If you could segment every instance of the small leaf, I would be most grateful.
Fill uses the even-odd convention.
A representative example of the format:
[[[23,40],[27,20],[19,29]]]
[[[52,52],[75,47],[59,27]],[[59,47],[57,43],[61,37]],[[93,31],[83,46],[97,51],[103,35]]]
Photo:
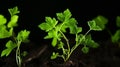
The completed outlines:
[[[103,29],[101,28],[98,26],[97,26],[95,21],[90,21],[89,20],[88,25],[90,28],[90,30],[101,31]]]
[[[66,9],[63,13],[66,21],[67,20],[72,16],[72,15],[69,9]]]
[[[83,53],[87,54],[89,52],[89,48],[85,46],[81,49]]]
[[[7,56],[11,53],[12,49],[8,48],[9,49],[4,49],[1,54],[1,57],[6,56]]]
[[[120,16],[117,16],[116,21],[116,26],[119,27],[120,27]]]
[[[112,37],[112,42],[114,43],[119,42],[120,38],[120,30],[117,30],[113,36]]]
[[[60,44],[58,44],[58,49],[59,49],[63,48],[64,44],[63,42],[60,42]]]
[[[57,43],[57,38],[53,38],[52,42],[52,46],[55,47]]]
[[[17,6],[9,9],[8,10],[11,16],[15,15],[21,12],[19,11]]]
[[[59,53],[57,53],[53,52],[51,58],[52,59],[56,59],[58,57]]]
[[[6,43],[6,47],[12,49],[13,49],[18,46],[10,40]]]
[[[97,27],[98,25],[103,31],[105,29],[105,25],[108,23],[108,19],[107,19],[103,16],[100,15],[98,16],[97,17],[93,19],[96,23]]]
[[[24,30],[22,31],[20,31],[17,36],[17,40],[20,41],[24,42],[25,41],[28,39],[30,32],[31,31]]]
[[[11,19],[7,26],[8,26],[8,28],[14,27],[17,26],[18,16],[17,15],[13,15],[11,18]]]
[[[0,15],[0,26],[5,24],[7,21],[7,19],[2,15]]]
[[[65,20],[64,15],[61,13],[56,13],[57,17],[58,20],[62,22]]]
[[[29,54],[28,53],[27,51],[26,51],[24,51],[20,54],[24,57]]]

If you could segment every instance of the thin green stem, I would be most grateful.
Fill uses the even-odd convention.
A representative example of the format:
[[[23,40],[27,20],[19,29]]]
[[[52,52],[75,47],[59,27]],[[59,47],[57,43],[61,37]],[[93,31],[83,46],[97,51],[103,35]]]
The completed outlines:
[[[62,35],[66,41],[68,49],[69,53],[70,52],[70,48],[69,41],[65,35],[60,31],[59,31]]]
[[[85,34],[81,39],[80,43],[76,43],[75,46],[73,46],[70,52],[65,60],[65,63],[67,61],[75,49],[80,45],[84,38],[91,30],[88,30]],[[76,36],[77,38],[77,35]]]
[[[16,54],[16,60],[18,67],[21,67],[21,58],[20,51],[20,47],[21,41],[18,41],[17,45]]]

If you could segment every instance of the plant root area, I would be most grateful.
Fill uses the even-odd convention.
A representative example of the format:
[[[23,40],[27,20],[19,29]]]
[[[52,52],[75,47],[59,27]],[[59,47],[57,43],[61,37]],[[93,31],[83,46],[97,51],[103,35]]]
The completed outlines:
[[[82,53],[81,48],[83,46],[80,46],[73,52],[71,56],[67,62],[64,62],[62,58],[58,58],[54,60],[51,60],[50,57],[52,53],[55,49],[53,47],[46,45],[41,46],[37,47],[39,46],[34,46],[34,44],[27,45],[23,47],[21,47],[21,51],[26,51],[28,52],[27,56],[23,57],[22,62],[22,67],[120,67],[120,48],[118,44],[114,44],[109,41],[105,42],[100,42],[100,46],[99,47],[94,49],[95,48],[90,48],[90,49],[89,53],[86,54]],[[15,58],[15,51],[14,51],[7,57],[0,58],[0,65],[1,65],[0,67],[17,67],[16,61]]]

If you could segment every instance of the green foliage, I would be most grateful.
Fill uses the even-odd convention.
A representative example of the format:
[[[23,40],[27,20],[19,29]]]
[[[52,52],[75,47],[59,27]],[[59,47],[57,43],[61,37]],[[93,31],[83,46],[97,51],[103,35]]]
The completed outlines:
[[[111,34],[111,39],[113,43],[117,43],[120,42],[120,29],[118,29],[117,29],[115,33],[112,35]],[[119,28],[120,28],[120,16],[117,16],[116,19],[116,26]]]
[[[59,54],[58,52],[53,52],[52,57],[51,55],[51,59],[56,59],[57,57],[61,57],[65,60],[63,61],[67,61],[72,53],[80,44],[85,46],[81,49],[83,52],[84,53],[88,53],[89,51],[89,47],[93,48],[97,48],[99,46],[98,43],[97,43],[93,40],[92,39],[91,35],[88,35],[88,33],[92,30],[96,31],[100,31],[104,29],[104,27],[107,22],[107,21],[104,17],[100,16],[99,16],[91,21],[88,21],[88,25],[90,29],[84,34],[81,34],[82,30],[82,27],[78,27],[77,25],[78,23],[76,19],[72,17],[72,15],[69,9],[67,9],[62,13],[63,12],[59,13],[56,13],[57,19],[55,18],[47,17],[45,18],[45,22],[42,23],[37,26],[42,30],[43,30],[49,34],[45,36],[44,39],[52,39],[52,43],[51,41],[52,46],[56,48],[57,46],[58,50],[61,49],[62,49],[63,54]],[[66,30],[67,29],[69,29],[69,32],[70,30],[69,34],[74,34],[76,36],[75,39],[76,44],[72,47],[70,47],[70,44],[68,39],[65,34],[66,33],[69,33]],[[64,43],[62,39],[65,39],[66,43]],[[67,47],[67,48],[64,47],[68,46]]]
[[[30,31],[24,30],[20,31],[17,36],[17,38],[14,31],[14,26],[15,28],[18,24],[17,23],[19,16],[17,15],[20,11],[19,12],[17,7],[15,7],[13,8],[8,9],[11,16],[11,18],[9,22],[7,24],[7,19],[2,15],[0,15],[0,39],[9,38],[11,37],[12,39],[9,40],[6,44],[6,49],[3,50],[1,54],[1,57],[6,56],[8,56],[15,48],[16,52],[16,60],[18,67],[21,67],[21,61],[20,46],[22,42],[24,42],[28,41],[28,37],[30,33]]]

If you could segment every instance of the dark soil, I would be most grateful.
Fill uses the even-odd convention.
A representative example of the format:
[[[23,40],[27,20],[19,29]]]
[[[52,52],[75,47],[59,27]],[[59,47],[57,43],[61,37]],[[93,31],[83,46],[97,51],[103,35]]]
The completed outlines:
[[[23,59],[23,66],[21,67],[120,67],[120,46],[119,48],[118,44],[114,44],[109,41],[105,41],[107,42],[100,42],[100,44],[99,48],[93,49],[94,48],[90,48],[90,52],[87,54],[83,54],[81,51],[81,47],[78,47],[71,56],[69,60],[68,60],[65,64],[61,58],[58,58],[54,60],[50,60],[50,55],[51,55],[53,50],[54,50],[53,48],[47,45],[44,45],[40,47],[40,46],[35,47],[34,44],[29,45],[29,48],[28,45],[20,48],[22,48],[22,50],[27,50],[29,54],[25,57]],[[0,60],[1,67],[17,67],[15,60],[14,50],[13,52],[10,56],[2,58]]]

